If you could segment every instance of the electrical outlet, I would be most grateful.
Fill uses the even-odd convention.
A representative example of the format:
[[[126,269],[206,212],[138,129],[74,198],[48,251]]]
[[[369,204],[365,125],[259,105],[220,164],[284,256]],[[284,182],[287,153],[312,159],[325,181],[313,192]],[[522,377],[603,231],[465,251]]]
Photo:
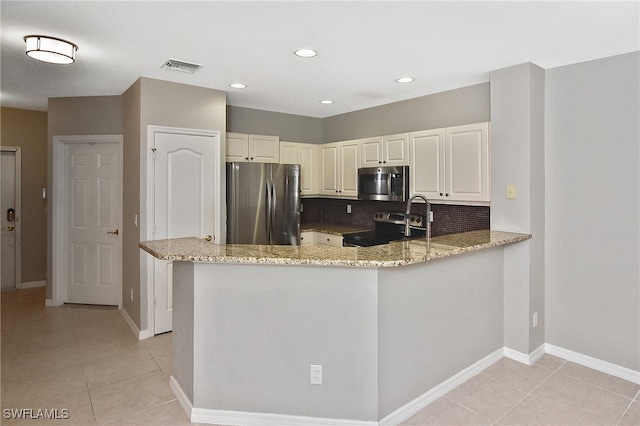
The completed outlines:
[[[347,214],[351,214],[352,212],[351,205],[349,204],[346,205],[346,210]]]
[[[130,299],[133,303],[134,299],[134,292],[132,287],[130,290]]]
[[[433,222],[433,211],[430,211],[429,214],[430,214],[429,221],[432,222]]]
[[[310,384],[321,385],[322,385],[322,365],[310,365]]]
[[[534,328],[537,327],[538,323],[538,313],[534,311],[532,319],[532,324]]]

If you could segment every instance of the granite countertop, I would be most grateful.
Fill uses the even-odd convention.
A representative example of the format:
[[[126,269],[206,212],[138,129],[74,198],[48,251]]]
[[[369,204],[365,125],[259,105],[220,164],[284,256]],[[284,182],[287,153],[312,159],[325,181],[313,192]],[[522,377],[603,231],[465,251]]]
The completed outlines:
[[[427,254],[426,240],[397,241],[382,245],[370,247],[289,246],[249,245],[238,244],[234,245],[218,245],[193,237],[142,242],[138,246],[158,259],[164,260],[217,263],[262,264],[333,266],[370,267],[394,267],[418,263],[440,258],[523,241],[531,238],[530,234],[515,233],[499,231],[482,230],[431,238],[430,249]]]
[[[320,232],[335,235],[342,236],[345,234],[351,233],[371,230],[372,228],[361,227],[342,225],[325,224],[317,223],[311,223],[307,224],[301,225],[301,232]]]

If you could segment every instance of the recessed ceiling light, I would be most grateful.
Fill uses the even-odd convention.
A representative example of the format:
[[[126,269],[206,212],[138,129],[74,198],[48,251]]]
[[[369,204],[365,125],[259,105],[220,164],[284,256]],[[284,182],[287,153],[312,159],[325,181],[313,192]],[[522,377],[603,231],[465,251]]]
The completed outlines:
[[[245,84],[239,83],[230,83],[229,86],[236,89],[245,89],[247,86]]]
[[[410,83],[414,81],[414,78],[408,77],[402,77],[404,78],[399,78],[395,80],[398,83]]]
[[[299,57],[305,58],[309,58],[314,57],[319,54],[318,53],[318,52],[312,49],[302,48],[294,51],[294,54]]]
[[[334,101],[332,100],[321,100],[320,103],[325,105],[329,105],[334,103]]]

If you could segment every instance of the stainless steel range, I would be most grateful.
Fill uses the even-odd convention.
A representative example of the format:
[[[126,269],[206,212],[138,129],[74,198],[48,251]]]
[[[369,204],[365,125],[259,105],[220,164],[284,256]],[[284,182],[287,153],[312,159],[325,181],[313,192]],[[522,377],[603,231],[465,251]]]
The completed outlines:
[[[426,234],[426,225],[425,216],[400,212],[378,212],[374,214],[375,230],[346,234],[343,237],[343,245],[346,247],[365,247],[386,244],[392,241],[420,238],[425,238]],[[405,237],[405,225],[408,217],[411,230],[411,237]]]

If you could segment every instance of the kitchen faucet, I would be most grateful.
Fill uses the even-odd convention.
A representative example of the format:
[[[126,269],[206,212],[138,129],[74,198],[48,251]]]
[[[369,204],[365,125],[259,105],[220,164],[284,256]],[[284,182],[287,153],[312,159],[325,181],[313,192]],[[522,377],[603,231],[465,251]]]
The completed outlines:
[[[430,203],[428,199],[424,195],[420,194],[415,194],[407,200],[406,209],[405,227],[405,231],[404,235],[407,237],[411,236],[410,224],[410,220],[409,216],[411,212],[412,201],[417,198],[420,198],[424,200],[426,205],[426,214],[425,218],[426,222],[426,241],[427,253],[429,252],[430,230]]]

